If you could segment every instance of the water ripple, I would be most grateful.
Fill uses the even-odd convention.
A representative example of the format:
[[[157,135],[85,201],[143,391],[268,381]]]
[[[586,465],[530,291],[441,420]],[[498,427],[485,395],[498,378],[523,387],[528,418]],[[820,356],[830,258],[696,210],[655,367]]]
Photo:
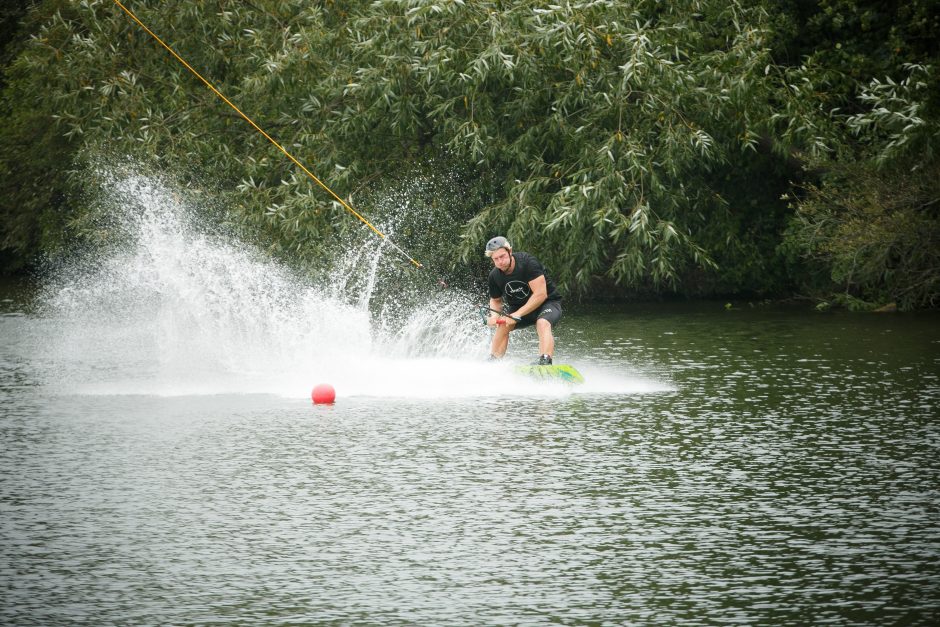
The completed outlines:
[[[851,320],[831,325],[809,318],[656,315],[583,317],[579,349],[594,367],[668,380],[670,388],[652,393],[418,399],[344,398],[332,408],[268,395],[154,397],[57,394],[29,382],[30,362],[8,345],[0,373],[4,403],[0,465],[0,575],[4,591],[0,622],[22,625],[77,624],[331,623],[400,624],[776,624],[931,624],[940,611],[940,431],[936,422],[938,357],[936,345],[922,340],[927,327],[898,326],[886,344],[882,328],[854,328]]]

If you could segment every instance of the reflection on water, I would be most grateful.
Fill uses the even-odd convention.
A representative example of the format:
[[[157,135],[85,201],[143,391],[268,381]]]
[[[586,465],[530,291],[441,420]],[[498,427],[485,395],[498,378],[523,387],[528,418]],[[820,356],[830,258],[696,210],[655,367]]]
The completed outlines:
[[[559,336],[586,371],[667,382],[657,390],[540,396],[511,394],[429,398],[341,397],[335,407],[312,406],[305,399],[263,394],[160,396],[59,393],[49,380],[38,385],[23,316],[6,315],[0,324],[0,433],[0,574],[4,597],[0,622],[18,624],[364,623],[369,624],[932,624],[940,613],[940,433],[936,418],[940,346],[935,317],[812,315],[770,311],[718,312],[664,307],[572,316]]]

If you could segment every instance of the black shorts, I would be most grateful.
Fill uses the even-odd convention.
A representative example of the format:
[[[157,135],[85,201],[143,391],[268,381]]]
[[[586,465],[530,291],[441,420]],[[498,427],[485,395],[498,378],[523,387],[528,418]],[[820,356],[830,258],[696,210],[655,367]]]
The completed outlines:
[[[538,319],[544,319],[549,321],[553,328],[557,325],[563,314],[560,301],[545,301],[537,310],[523,316],[521,321],[517,322],[515,328],[518,329],[525,328],[534,325]]]

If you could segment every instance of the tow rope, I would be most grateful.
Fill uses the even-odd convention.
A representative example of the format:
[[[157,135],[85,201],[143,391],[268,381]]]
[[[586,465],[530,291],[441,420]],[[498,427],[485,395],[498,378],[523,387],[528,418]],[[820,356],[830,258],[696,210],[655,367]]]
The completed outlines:
[[[118,0],[112,0],[119,7],[135,22],[215,94],[297,166],[311,179],[332,196],[346,210],[358,219],[410,261],[416,268],[423,268],[422,264],[414,259],[354,209],[328,186],[316,176],[296,158],[217,89],[149,28],[129,9]]]

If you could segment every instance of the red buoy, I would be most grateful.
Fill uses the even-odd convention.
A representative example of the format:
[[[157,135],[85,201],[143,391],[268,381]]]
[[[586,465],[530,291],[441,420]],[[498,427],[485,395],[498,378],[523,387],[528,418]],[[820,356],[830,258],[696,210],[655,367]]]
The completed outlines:
[[[335,390],[330,384],[318,384],[312,389],[311,398],[314,404],[333,404],[335,401]]]

